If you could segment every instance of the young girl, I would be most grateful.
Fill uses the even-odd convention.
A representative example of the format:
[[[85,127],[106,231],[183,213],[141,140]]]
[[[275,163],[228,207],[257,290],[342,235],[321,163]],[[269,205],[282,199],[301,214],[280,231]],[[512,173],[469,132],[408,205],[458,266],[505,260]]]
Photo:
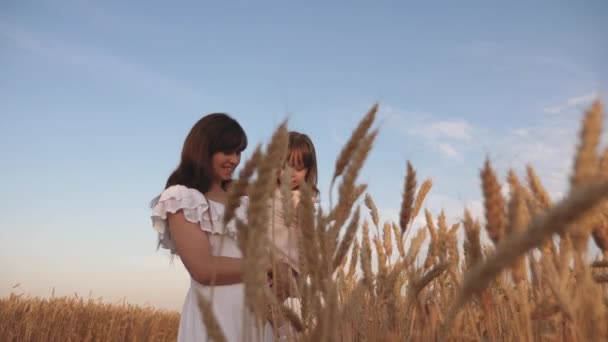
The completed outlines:
[[[272,258],[276,261],[289,265],[291,270],[282,269],[276,271],[284,274],[276,274],[284,278],[287,283],[275,284],[275,292],[281,301],[296,295],[288,290],[290,281],[286,277],[295,276],[300,272],[299,265],[299,238],[300,232],[298,228],[297,208],[301,200],[299,185],[303,180],[312,190],[315,197],[307,199],[315,203],[319,193],[317,186],[317,165],[315,148],[310,138],[306,135],[292,130],[289,134],[289,141],[288,152],[285,165],[277,180],[277,188],[271,201],[270,206],[272,220],[268,231]],[[291,177],[289,186],[291,193],[293,208],[291,218],[287,218],[283,208],[280,187],[286,185],[281,183],[287,168],[291,168]],[[279,335],[281,335],[281,322],[275,322],[275,316],[269,313],[268,319],[275,327],[279,326]]]
[[[303,181],[312,189],[315,197],[311,199],[314,203],[319,193],[317,186],[317,168],[315,148],[312,142],[308,136],[299,132],[291,131],[289,134],[289,143],[287,157],[285,165],[277,180],[277,188],[271,203],[272,221],[268,231],[273,255],[280,261],[284,262],[291,266],[296,273],[299,273],[298,246],[297,216],[295,214],[300,201],[299,183]],[[287,167],[291,168],[291,178],[289,186],[291,191],[293,209],[291,214],[292,218],[287,218],[283,210],[281,190],[281,180]]]
[[[205,116],[195,124],[186,138],[178,167],[168,178],[164,191],[153,202],[152,225],[158,232],[161,246],[169,249],[180,258],[191,277],[191,283],[181,314],[177,341],[205,341],[208,336],[198,304],[197,292],[209,301],[213,312],[228,341],[253,340],[255,332],[254,322],[244,304],[244,287],[242,283],[242,255],[235,238],[237,232],[234,224],[223,226],[223,216],[227,195],[226,189],[234,170],[240,162],[241,153],[247,146],[247,137],[240,124],[225,114],[218,113]],[[239,208],[236,213],[238,217],[244,217],[244,208]]]

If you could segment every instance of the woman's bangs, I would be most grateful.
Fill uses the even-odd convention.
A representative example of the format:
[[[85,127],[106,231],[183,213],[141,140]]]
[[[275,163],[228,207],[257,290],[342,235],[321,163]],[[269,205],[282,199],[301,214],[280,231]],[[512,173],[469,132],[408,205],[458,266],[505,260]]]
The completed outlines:
[[[212,148],[212,152],[241,152],[246,149],[247,145],[248,145],[247,138],[244,132],[239,126],[230,127],[220,134],[219,138]]]

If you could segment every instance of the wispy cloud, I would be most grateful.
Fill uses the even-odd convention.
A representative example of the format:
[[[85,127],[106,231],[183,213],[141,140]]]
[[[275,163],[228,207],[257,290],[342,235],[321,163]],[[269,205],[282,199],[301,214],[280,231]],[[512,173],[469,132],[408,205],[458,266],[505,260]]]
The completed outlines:
[[[525,165],[532,165],[536,170],[548,191],[556,199],[560,198],[567,190],[569,177],[578,140],[578,134],[584,113],[592,101],[598,97],[599,93],[594,92],[586,95],[576,96],[566,99],[559,105],[544,108],[544,112],[553,114],[549,116],[545,116],[539,123],[513,130],[507,134],[501,134],[497,132],[488,132],[487,136],[483,138],[483,144],[491,153],[491,157],[497,169],[504,173],[507,169],[512,168],[524,175]],[[604,132],[602,141],[607,141],[608,135]]]
[[[464,120],[452,120],[448,126],[428,113],[402,114],[402,122],[414,122],[415,129],[402,129],[408,134],[424,138],[436,148],[446,157],[452,159],[474,159],[481,165],[483,158],[488,154],[503,186],[501,190],[507,197],[509,192],[506,180],[507,169],[513,168],[524,182],[525,176],[525,167],[529,164],[533,166],[553,200],[557,201],[567,192],[569,175],[577,143],[580,121],[588,103],[597,97],[596,93],[566,99],[555,114],[533,125],[523,125],[517,129],[503,130],[496,128],[475,127]],[[463,217],[463,211],[466,207],[484,224],[483,205],[480,189],[463,189],[462,196],[447,193],[437,181],[437,187],[432,189],[423,207],[430,209],[435,216],[443,209],[449,222],[453,223],[461,221]],[[398,220],[398,210],[394,208],[382,208],[381,212],[391,220]],[[424,217],[420,215],[414,222],[413,231],[424,226]],[[455,177],[443,183],[463,181]],[[571,115],[575,107],[579,115]]]
[[[553,50],[548,50],[546,47],[538,45],[529,45],[521,42],[493,41],[473,41],[467,43],[455,45],[453,51],[475,59],[479,59],[488,62],[488,65],[495,70],[503,72],[515,72],[530,68],[536,69],[540,68],[554,74],[558,73],[571,80],[575,80],[578,82],[597,82],[597,73],[581,64],[575,59],[567,54]]]
[[[476,130],[473,125],[463,119],[455,119],[447,120],[426,112],[401,112],[392,108],[390,118],[395,124],[398,130],[412,137],[419,138],[429,144],[443,156],[449,159],[460,161],[464,161],[464,156],[460,149],[465,145],[474,137]]]
[[[429,145],[443,156],[452,160],[472,160],[480,166],[486,156],[490,158],[503,184],[508,170],[513,169],[524,179],[526,165],[533,165],[545,186],[554,199],[558,199],[567,192],[569,176],[578,139],[578,131],[583,114],[590,102],[597,98],[598,92],[564,99],[563,103],[553,109],[554,114],[550,116],[541,116],[541,120],[533,124],[523,125],[516,129],[503,130],[499,127],[491,127],[474,126],[463,119],[451,120],[438,120],[431,114],[419,112],[412,113],[402,112],[400,121],[401,129],[410,135],[424,139]],[[608,134],[604,133],[603,141],[608,141]],[[454,200],[449,203],[459,203]]]
[[[593,92],[589,94],[573,97],[568,99],[564,102],[560,104],[545,107],[543,110],[545,113],[554,114],[562,113],[566,110],[588,106],[591,102],[597,98],[599,94],[597,92]]]
[[[436,217],[440,212],[444,212],[448,222],[453,223],[462,221],[464,216],[464,210],[468,209],[474,217],[482,219],[483,215],[483,204],[481,200],[475,199],[462,200],[446,194],[436,192],[433,188],[426,198],[422,209],[412,223],[412,228],[416,230],[426,225],[425,212],[426,208]],[[379,214],[381,221],[399,223],[399,208],[379,208]]]
[[[448,143],[443,142],[439,143],[438,142],[438,147],[442,154],[450,158],[461,160],[463,160],[463,156],[462,155],[455,147]]]
[[[102,77],[109,77],[120,80],[136,87],[155,91],[173,96],[183,96],[200,97],[201,94],[190,87],[138,64],[133,63],[123,58],[83,44],[69,42],[47,36],[41,33],[32,31],[0,21],[0,40],[6,40],[10,42],[17,48],[40,56],[50,61],[66,64],[98,73]]]
[[[573,76],[580,80],[596,80],[596,74],[579,64],[564,56],[558,56],[545,52],[539,52],[535,54],[526,55],[526,60],[528,60],[535,65],[550,69]],[[532,54],[532,49],[528,49]]]
[[[513,134],[517,136],[524,137],[528,136],[529,134],[528,130],[524,128],[521,128],[513,130]]]
[[[423,136],[435,139],[447,138],[457,140],[470,140],[473,129],[472,125],[464,120],[440,120],[434,121],[431,119],[430,121],[412,125],[408,130],[409,134]]]

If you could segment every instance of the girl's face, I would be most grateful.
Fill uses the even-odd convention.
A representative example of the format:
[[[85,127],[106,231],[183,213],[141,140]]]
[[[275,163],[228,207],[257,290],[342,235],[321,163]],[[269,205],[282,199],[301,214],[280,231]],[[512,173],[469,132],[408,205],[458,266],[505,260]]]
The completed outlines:
[[[308,172],[308,168],[304,165],[303,158],[301,151],[293,153],[290,153],[288,161],[288,167],[292,168],[291,182],[291,186],[292,190],[297,189],[300,183],[306,179]]]
[[[292,182],[291,187],[292,185],[292,190],[297,189],[300,183],[300,182],[304,181],[307,175],[308,171],[308,169],[304,167],[299,167],[301,168],[293,168],[292,173]]]
[[[241,157],[241,153],[237,151],[232,152],[217,152],[213,154],[211,162],[215,179],[219,181],[225,181],[230,179],[235,169],[240,162]]]

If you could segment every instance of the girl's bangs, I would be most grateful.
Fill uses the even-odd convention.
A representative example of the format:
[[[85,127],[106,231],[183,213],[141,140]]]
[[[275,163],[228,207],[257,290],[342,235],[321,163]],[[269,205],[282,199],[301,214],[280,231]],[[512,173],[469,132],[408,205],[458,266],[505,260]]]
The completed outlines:
[[[293,167],[300,167],[309,168],[313,167],[313,156],[311,150],[304,144],[298,146],[293,146],[291,147],[287,157],[287,162]],[[301,161],[302,165],[294,165],[295,163],[299,164]]]

